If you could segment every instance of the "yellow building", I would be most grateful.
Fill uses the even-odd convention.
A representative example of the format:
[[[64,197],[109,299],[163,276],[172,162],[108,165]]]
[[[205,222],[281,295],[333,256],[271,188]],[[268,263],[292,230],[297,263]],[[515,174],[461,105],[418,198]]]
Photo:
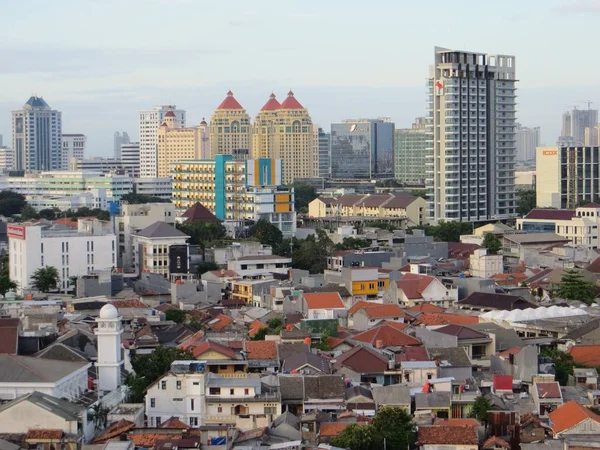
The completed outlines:
[[[253,130],[253,158],[271,158],[274,152],[274,131],[275,125],[281,105],[277,100],[275,95],[271,94],[267,102],[257,114],[254,121]]]
[[[246,111],[234,97],[232,92],[229,91],[226,98],[218,107],[211,117],[209,132],[209,136],[211,152],[211,159],[218,155],[236,155],[236,157],[243,159],[249,158],[251,154],[252,138],[252,131],[250,117]]]
[[[158,177],[168,177],[170,169],[169,165],[171,162],[190,159],[201,159],[203,135],[201,127],[183,128],[171,109],[165,115],[163,124],[157,129],[157,169]]]

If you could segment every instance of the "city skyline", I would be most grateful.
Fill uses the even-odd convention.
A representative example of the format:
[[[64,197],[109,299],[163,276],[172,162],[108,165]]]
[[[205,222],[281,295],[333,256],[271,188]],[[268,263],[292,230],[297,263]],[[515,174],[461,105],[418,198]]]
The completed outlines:
[[[600,13],[600,3],[593,1],[506,2],[501,5],[479,5],[475,12],[467,0],[452,11],[437,15],[430,12],[444,5],[440,2],[407,5],[384,2],[389,14],[381,14],[381,8],[366,9],[362,3],[332,1],[298,13],[285,4],[266,2],[252,9],[240,2],[227,5],[212,4],[209,11],[201,2],[147,0],[122,3],[89,1],[76,3],[82,14],[72,21],[72,0],[31,8],[32,1],[18,2],[7,13],[1,34],[9,44],[0,48],[0,57],[9,64],[0,78],[10,88],[0,93],[0,134],[10,135],[10,111],[18,109],[32,93],[42,96],[56,109],[64,112],[64,132],[87,134],[89,155],[111,156],[113,133],[125,129],[137,141],[137,112],[161,104],[176,104],[189,112],[188,125],[197,124],[212,113],[228,90],[232,90],[253,117],[273,90],[280,97],[291,88],[311,113],[313,121],[329,131],[329,124],[352,117],[390,117],[399,129],[409,127],[415,117],[423,115],[423,101],[431,51],[435,45],[472,51],[515,55],[519,64],[518,121],[525,126],[542,126],[542,143],[553,144],[560,133],[560,116],[571,105],[593,98],[595,62],[581,56],[586,49],[575,49],[557,33],[545,32],[555,26],[577,26],[584,33],[592,33],[590,25]],[[302,46],[296,38],[271,40],[266,37],[284,33],[291,28],[314,31],[302,35]],[[177,33],[166,31],[149,40],[143,28],[168,22]],[[14,43],[14,37],[26,16],[29,33]],[[49,19],[57,26],[52,34],[40,32]],[[473,19],[486,17],[486,27],[472,29]],[[222,25],[231,31],[210,46]],[[369,64],[357,64],[356,58],[369,54]],[[398,18],[411,14],[411,19],[398,28]],[[446,33],[449,21],[454,21],[456,33]],[[258,45],[239,47],[240,38]],[[371,38],[358,37],[355,30],[364,30]],[[500,27],[511,30],[498,39]],[[119,33],[106,33],[110,28],[119,29]],[[561,54],[560,64],[554,63],[557,54]],[[184,7],[189,14],[178,13]]]

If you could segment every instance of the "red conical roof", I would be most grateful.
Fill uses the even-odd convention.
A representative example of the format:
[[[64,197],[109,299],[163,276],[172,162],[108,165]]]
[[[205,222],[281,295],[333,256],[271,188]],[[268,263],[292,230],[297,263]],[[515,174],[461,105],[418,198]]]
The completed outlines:
[[[276,95],[272,93],[269,98],[269,99],[265,105],[261,108],[261,111],[271,111],[280,109],[281,105],[276,99]]]
[[[176,117],[175,113],[170,109],[169,109],[167,113],[166,113],[164,117],[166,118],[167,117]]]
[[[304,109],[304,107],[295,99],[294,94],[291,90],[290,90],[286,99],[282,104],[281,102],[281,108],[279,109]]]
[[[231,110],[236,109],[243,109],[243,108],[237,100],[233,97],[233,94],[230,90],[227,94],[227,96],[224,100],[218,107],[217,109],[220,110],[227,109]]]

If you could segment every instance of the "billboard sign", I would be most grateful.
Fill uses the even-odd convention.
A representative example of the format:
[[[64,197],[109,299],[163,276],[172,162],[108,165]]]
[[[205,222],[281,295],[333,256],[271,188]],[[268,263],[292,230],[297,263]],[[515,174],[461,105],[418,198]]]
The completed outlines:
[[[169,248],[169,274],[188,273],[188,245],[170,245]]]
[[[24,226],[8,224],[7,227],[7,236],[10,237],[25,240],[26,238],[26,227]]]

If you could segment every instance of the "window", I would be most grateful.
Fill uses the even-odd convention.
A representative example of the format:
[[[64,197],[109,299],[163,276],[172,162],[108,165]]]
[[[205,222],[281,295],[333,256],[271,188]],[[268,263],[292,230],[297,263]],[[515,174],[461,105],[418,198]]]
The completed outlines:
[[[209,395],[220,395],[221,393],[221,392],[220,388],[216,388],[212,387],[214,388],[209,388]]]
[[[150,406],[151,408],[155,408],[155,398],[151,398],[150,401]]]
[[[190,402],[190,410],[192,410],[193,411],[195,407],[195,404],[194,399],[191,399]]]
[[[220,405],[217,409],[218,414],[219,413],[222,413],[222,408]]]
[[[166,390],[167,382],[165,381],[161,381],[161,389]]]
[[[43,243],[41,243],[40,246],[40,252],[43,253],[44,249]]]
[[[182,381],[178,380],[176,382],[176,388],[177,390],[181,390],[181,382]]]
[[[196,417],[190,417],[189,420],[189,425],[193,427],[194,426],[198,426],[198,418]]]
[[[161,417],[159,416],[158,415],[155,419],[155,425],[158,426],[162,423]]]
[[[245,388],[244,391],[244,395],[249,395],[249,388]]]
[[[197,386],[198,384],[199,386],[199,382],[193,382],[193,385]]]
[[[266,405],[264,408],[264,414],[276,414],[277,412],[277,408],[272,406],[267,407]]]
[[[230,395],[234,396],[233,395],[235,394],[235,390],[234,389],[230,389]]]

